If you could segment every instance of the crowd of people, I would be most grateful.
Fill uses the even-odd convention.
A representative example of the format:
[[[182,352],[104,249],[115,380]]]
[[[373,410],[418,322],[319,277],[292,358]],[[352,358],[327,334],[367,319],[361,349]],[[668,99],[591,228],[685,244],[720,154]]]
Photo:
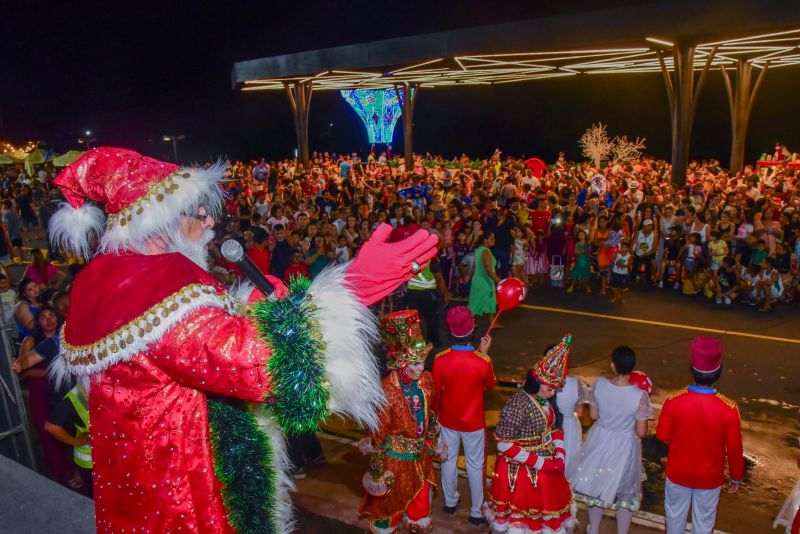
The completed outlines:
[[[723,306],[738,301],[768,312],[777,303],[792,301],[796,292],[800,223],[800,198],[796,190],[797,171],[778,166],[761,171],[749,166],[731,176],[714,160],[690,163],[685,186],[670,184],[670,164],[645,157],[627,162],[617,161],[600,170],[589,164],[569,164],[562,157],[549,169],[528,168],[523,160],[503,157],[498,151],[491,159],[475,162],[464,156],[457,160],[417,157],[414,169],[406,170],[402,161],[371,155],[365,161],[354,155],[315,154],[307,168],[296,161],[232,164],[226,233],[262,249],[267,254],[253,253],[266,268],[269,254],[275,256],[271,272],[284,278],[297,272],[313,275],[327,263],[347,261],[377,225],[388,220],[395,228],[397,239],[423,227],[442,237],[436,271],[441,301],[481,291],[484,281],[516,276],[532,286],[547,285],[610,296],[612,301],[622,303],[631,285],[648,285],[706,297]],[[481,313],[483,298],[475,294],[474,311]]]
[[[390,222],[395,229],[394,239],[400,239],[423,227],[441,236],[440,253],[434,270],[439,300],[446,304],[451,297],[472,296],[474,312],[484,313],[483,283],[514,275],[531,286],[550,285],[580,292],[610,295],[613,302],[623,303],[631,284],[673,289],[687,295],[701,294],[724,306],[739,301],[767,312],[776,303],[792,301],[796,292],[800,223],[800,197],[796,190],[797,171],[778,166],[761,171],[749,166],[732,176],[713,159],[689,164],[685,186],[670,184],[670,164],[647,157],[610,163],[604,168],[566,162],[563,155],[550,168],[542,170],[496,151],[490,160],[416,158],[414,169],[406,169],[402,160],[372,153],[364,161],[355,155],[314,154],[307,168],[296,160],[229,163],[226,215],[217,228],[217,245],[226,238],[238,238],[261,269],[286,280],[296,274],[314,277],[329,263],[344,263],[353,257],[379,223]],[[57,191],[47,185],[57,170],[43,168],[32,178],[9,166],[3,176],[3,235],[0,241],[0,261],[7,263],[22,257],[23,229],[30,229],[35,240],[58,204]],[[238,271],[217,254],[216,275],[229,281]]]
[[[233,285],[242,272],[219,253],[222,242],[235,238],[261,272],[287,282],[300,275],[314,280],[329,265],[352,260],[382,222],[392,225],[390,241],[399,242],[423,228],[439,237],[438,254],[407,283],[376,306],[383,317],[405,307],[419,311],[422,338],[441,348],[441,313],[454,297],[468,299],[462,324],[483,316],[494,322],[497,311],[495,285],[502,279],[513,275],[530,287],[551,286],[570,292],[596,293],[622,305],[630,288],[644,285],[708,297],[717,304],[748,303],[765,312],[796,297],[800,251],[800,197],[797,190],[797,171],[777,166],[762,171],[747,165],[741,173],[729,174],[714,160],[690,163],[683,187],[670,183],[670,164],[649,157],[608,163],[604,168],[566,162],[563,153],[553,165],[545,169],[497,151],[489,159],[415,157],[413,169],[384,153],[371,155],[314,153],[307,167],[297,160],[227,162],[223,215],[216,219],[208,269],[223,285]],[[641,501],[641,452],[637,437],[644,436],[651,413],[649,396],[629,387],[636,356],[624,346],[613,353],[613,379],[599,379],[591,389],[563,369],[529,372],[517,403],[502,414],[496,434],[503,471],[486,508],[477,492],[477,457],[484,452],[474,424],[437,406],[442,440],[448,446],[431,452],[442,456],[445,511],[454,511],[459,499],[452,479],[459,442],[464,445],[473,496],[470,518],[478,523],[487,519],[499,531],[514,521],[513,509],[527,503],[552,482],[559,512],[543,522],[541,509],[531,508],[523,527],[557,529],[573,525],[572,493],[589,505],[592,532],[598,531],[603,508],[616,508],[620,532],[626,532]],[[15,322],[20,349],[14,368],[27,380],[31,415],[51,477],[91,494],[88,425],[84,392],[77,386],[55,391],[46,378],[47,365],[58,353],[56,335],[69,307],[69,282],[82,267],[82,260],[57,249],[46,237],[49,220],[63,198],[51,182],[59,170],[42,166],[33,177],[14,167],[3,168],[2,224],[0,228],[0,293],[5,321]],[[719,493],[718,459],[701,482],[681,465],[668,474],[667,517],[685,518],[694,489]],[[375,472],[373,490],[362,509],[378,532],[392,532],[403,514],[422,529],[429,527],[430,502],[412,501],[420,509],[387,511],[380,498],[382,472]],[[470,365],[481,369],[478,388],[494,387],[487,342],[474,350],[466,336],[452,332],[455,349],[477,358]],[[586,405],[596,423],[581,449],[575,415]],[[716,370],[698,365],[694,395],[709,395]],[[400,377],[398,398],[413,396],[409,385],[421,379],[421,372]],[[409,499],[429,491],[436,481],[426,474]],[[378,454],[386,435],[364,444],[363,451]],[[295,474],[303,476],[305,456],[295,451]],[[527,403],[540,408],[541,416],[525,422]],[[601,487],[597,481],[600,472],[612,472],[617,478]],[[408,439],[427,439],[429,428],[414,428]],[[431,383],[419,388],[442,388],[435,364]],[[547,449],[548,454],[560,451],[560,462],[533,453]],[[659,436],[670,442],[674,436],[659,423]],[[395,363],[398,374],[415,360]],[[715,517],[693,517],[702,525]],[[308,459],[322,458],[317,447]],[[711,494],[705,508],[717,505]],[[13,273],[26,265],[15,283]]]

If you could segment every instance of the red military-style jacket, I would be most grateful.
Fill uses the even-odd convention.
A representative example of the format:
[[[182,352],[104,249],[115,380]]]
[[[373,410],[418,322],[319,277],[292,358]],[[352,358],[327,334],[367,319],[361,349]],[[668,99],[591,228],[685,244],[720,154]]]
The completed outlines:
[[[454,345],[449,349],[436,355],[432,372],[435,385],[438,405],[439,423],[448,429],[463,432],[471,432],[485,428],[484,403],[484,391],[495,387],[497,381],[490,358],[468,345]]]
[[[656,438],[669,444],[666,475],[673,483],[696,489],[712,489],[721,486],[725,482],[724,467],[727,458],[731,479],[741,481],[744,476],[744,460],[740,416],[736,403],[711,388],[692,385],[668,397],[664,403],[657,423]]]

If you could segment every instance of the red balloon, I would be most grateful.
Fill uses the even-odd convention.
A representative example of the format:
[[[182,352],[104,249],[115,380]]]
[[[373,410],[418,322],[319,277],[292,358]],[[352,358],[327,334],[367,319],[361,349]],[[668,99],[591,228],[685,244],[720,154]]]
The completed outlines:
[[[653,390],[653,384],[649,377],[643,372],[637,370],[633,370],[630,375],[630,380],[631,384],[646,392],[651,397]]]
[[[501,280],[498,284],[496,290],[496,298],[498,311],[503,312],[517,307],[525,300],[527,293],[527,288],[523,282],[516,278],[511,277]]]

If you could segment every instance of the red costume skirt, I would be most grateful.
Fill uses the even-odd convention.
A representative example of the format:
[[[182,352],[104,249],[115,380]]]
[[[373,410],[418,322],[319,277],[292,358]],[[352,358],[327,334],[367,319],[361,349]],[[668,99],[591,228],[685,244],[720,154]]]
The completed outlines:
[[[486,517],[495,532],[508,532],[516,534],[560,534],[569,532],[576,523],[573,508],[573,496],[568,482],[563,474],[559,475],[537,472],[524,465],[510,464],[505,456],[498,454],[495,472],[491,488],[490,500],[486,503],[484,511]]]

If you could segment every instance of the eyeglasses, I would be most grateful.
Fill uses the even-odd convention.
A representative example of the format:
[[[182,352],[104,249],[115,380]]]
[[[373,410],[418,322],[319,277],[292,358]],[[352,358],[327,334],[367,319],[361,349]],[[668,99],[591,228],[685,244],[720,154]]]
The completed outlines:
[[[201,222],[205,222],[210,215],[205,209],[206,208],[200,207],[197,212],[190,214],[191,213],[182,212],[182,215],[191,218],[195,219]],[[202,214],[200,210],[203,210]]]

